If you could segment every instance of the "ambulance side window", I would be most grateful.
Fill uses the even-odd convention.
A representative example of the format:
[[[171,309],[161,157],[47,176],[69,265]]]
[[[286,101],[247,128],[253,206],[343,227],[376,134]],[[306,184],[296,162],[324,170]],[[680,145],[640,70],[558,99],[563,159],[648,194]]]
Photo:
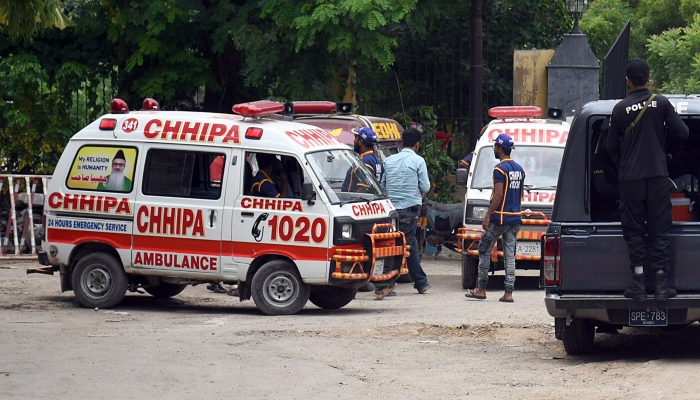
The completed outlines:
[[[147,152],[142,192],[147,195],[207,199],[220,199],[226,159],[225,154],[217,153],[162,149],[151,149]]]

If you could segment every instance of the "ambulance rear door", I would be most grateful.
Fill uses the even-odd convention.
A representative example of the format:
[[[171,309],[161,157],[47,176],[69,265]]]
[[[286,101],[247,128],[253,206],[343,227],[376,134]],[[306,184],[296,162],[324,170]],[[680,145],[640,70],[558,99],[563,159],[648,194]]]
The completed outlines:
[[[222,226],[224,206],[224,184],[231,165],[232,149],[224,148],[174,145],[153,143],[144,147],[143,170],[136,199],[132,259],[135,268],[154,270],[154,275],[162,275],[203,279],[217,279],[222,273],[221,259],[222,247]]]

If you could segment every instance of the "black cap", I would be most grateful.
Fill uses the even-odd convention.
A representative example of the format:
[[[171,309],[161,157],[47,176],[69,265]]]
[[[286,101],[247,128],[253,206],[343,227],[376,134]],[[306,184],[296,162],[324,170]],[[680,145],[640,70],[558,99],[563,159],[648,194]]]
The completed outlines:
[[[649,66],[645,60],[639,58],[635,58],[627,63],[626,72],[626,77],[630,79],[631,82],[637,86],[641,86],[645,84],[648,80],[650,74],[649,70]]]
[[[126,160],[125,157],[123,150],[120,149],[116,154],[113,159],[117,159]]]

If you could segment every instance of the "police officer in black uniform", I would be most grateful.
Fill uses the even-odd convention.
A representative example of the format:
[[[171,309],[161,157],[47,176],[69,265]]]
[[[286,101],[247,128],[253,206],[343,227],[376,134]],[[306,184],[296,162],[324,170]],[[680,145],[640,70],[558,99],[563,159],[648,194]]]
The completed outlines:
[[[619,162],[620,209],[623,235],[627,243],[633,276],[633,286],[625,292],[625,296],[641,302],[646,299],[643,267],[646,263],[655,271],[656,281],[655,300],[665,300],[676,295],[676,291],[669,288],[667,281],[669,254],[669,241],[667,232],[672,223],[672,211],[665,144],[667,133],[685,141],[689,136],[689,131],[667,98],[660,95],[653,97],[646,85],[651,79],[647,62],[637,58],[628,62],[626,69],[626,82],[631,90],[628,96],[614,107],[606,147],[615,160]],[[644,111],[640,119],[636,118]],[[646,110],[642,111],[647,102]]]

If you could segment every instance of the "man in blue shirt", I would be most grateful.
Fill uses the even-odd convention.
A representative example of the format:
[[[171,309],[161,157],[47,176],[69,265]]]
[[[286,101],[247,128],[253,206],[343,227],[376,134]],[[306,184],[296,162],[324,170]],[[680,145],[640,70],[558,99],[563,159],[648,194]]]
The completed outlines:
[[[380,182],[384,172],[382,161],[374,154],[374,146],[378,140],[376,134],[371,128],[365,127],[352,129],[355,135],[354,142],[354,151],[358,153],[365,166],[371,171],[377,181]],[[356,168],[350,168],[347,173],[345,180],[341,188],[342,192],[358,192],[365,191],[368,186],[363,173]]]
[[[274,164],[276,160],[276,156],[272,154],[262,153],[256,153],[256,159],[259,170],[252,180],[249,194],[253,196],[277,198],[280,197],[287,197],[288,188],[287,179],[287,175],[283,170],[275,171]],[[276,178],[279,182],[274,181]]]
[[[511,159],[510,155],[514,145],[513,139],[505,134],[500,134],[494,141],[494,156],[501,161],[493,169],[493,189],[489,208],[482,223],[484,231],[478,247],[479,255],[479,273],[477,287],[473,290],[468,290],[465,297],[482,300],[486,298],[486,289],[491,261],[491,251],[498,238],[503,236],[503,245],[505,277],[505,294],[498,300],[504,302],[513,302],[512,292],[514,287],[515,277],[515,262],[516,240],[522,222],[521,215],[521,203],[525,173],[522,167]]]
[[[405,234],[406,244],[410,245],[409,256],[407,261],[409,274],[414,282],[414,288],[421,294],[426,293],[431,287],[421,265],[416,237],[417,223],[423,197],[430,190],[430,185],[425,160],[420,156],[416,154],[420,146],[421,134],[416,128],[409,128],[402,133],[403,147],[402,151],[387,158],[384,165],[384,173],[381,182],[399,215],[399,230]],[[390,293],[395,283],[382,289],[376,298],[380,300]]]

